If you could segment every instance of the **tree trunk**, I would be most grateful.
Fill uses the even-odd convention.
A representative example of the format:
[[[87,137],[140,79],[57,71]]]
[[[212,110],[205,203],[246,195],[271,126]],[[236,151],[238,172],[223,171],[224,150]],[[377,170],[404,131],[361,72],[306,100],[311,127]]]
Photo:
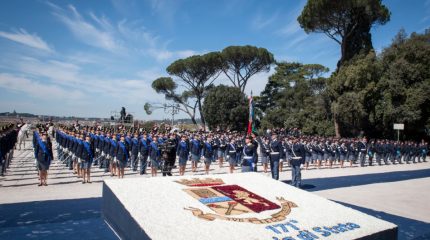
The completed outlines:
[[[335,113],[333,118],[334,122],[334,125],[336,138],[340,138],[341,137],[340,130],[339,122]]]
[[[202,124],[204,132],[205,130],[206,132],[206,128],[205,121],[203,111],[202,109],[201,98],[200,98],[196,101],[198,101],[198,106],[200,114]]]
[[[193,123],[193,124],[197,126],[197,121],[196,121],[194,116],[190,116]]]

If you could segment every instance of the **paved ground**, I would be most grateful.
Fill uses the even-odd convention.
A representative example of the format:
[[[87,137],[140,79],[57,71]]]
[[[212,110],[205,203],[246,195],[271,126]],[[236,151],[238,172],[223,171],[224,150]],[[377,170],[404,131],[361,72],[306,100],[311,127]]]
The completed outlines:
[[[112,178],[97,167],[93,167],[92,184],[82,184],[62,163],[54,162],[49,172],[48,187],[39,187],[31,149],[27,149],[15,152],[13,161],[9,170],[5,177],[0,177],[0,239],[117,239],[100,216],[100,203],[102,180]],[[365,213],[393,222],[399,226],[399,239],[430,239],[430,193],[429,189],[430,181],[430,162],[425,163],[364,167],[350,167],[342,169],[337,166],[332,169],[312,169],[302,172],[304,183],[304,189]],[[289,183],[291,173],[286,166],[280,176],[282,181]],[[211,173],[224,174],[228,171],[226,167],[220,169],[217,164],[212,166]],[[128,170],[125,177],[150,177],[139,175]],[[197,174],[203,175],[202,168]],[[28,139],[27,148],[32,143]],[[173,171],[177,176],[177,169]],[[269,173],[260,173],[269,176]]]

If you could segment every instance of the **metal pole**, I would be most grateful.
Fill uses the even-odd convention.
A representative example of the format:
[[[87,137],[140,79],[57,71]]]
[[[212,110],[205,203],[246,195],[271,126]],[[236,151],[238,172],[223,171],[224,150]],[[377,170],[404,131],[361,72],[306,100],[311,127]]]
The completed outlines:
[[[398,132],[397,136],[398,135],[397,141],[399,141],[399,136],[400,130],[398,128],[397,132]]]
[[[174,118],[175,112],[174,113],[175,109],[174,111],[174,106],[172,106],[172,124],[171,125],[173,129],[174,122]]]

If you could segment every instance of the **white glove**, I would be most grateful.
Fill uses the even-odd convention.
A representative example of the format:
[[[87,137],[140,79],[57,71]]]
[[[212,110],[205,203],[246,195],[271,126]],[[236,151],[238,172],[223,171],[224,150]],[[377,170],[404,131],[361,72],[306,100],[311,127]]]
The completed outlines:
[[[102,151],[101,156],[105,156],[105,153],[103,152]]]
[[[118,162],[118,161],[116,157],[114,159],[115,164],[116,163]]]
[[[78,163],[81,163],[82,161],[82,159],[80,158],[78,158]]]
[[[139,151],[138,156],[139,159],[141,157],[141,153]]]

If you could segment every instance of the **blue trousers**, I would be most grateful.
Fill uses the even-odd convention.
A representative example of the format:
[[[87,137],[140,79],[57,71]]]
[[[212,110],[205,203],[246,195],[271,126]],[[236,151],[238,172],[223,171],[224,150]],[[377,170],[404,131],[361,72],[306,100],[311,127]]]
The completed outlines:
[[[253,159],[244,159],[242,165],[242,172],[249,172],[253,171],[253,166],[252,168],[253,163]]]
[[[137,156],[138,158],[138,154],[131,154],[131,167],[133,171],[137,171],[138,161]]]
[[[276,156],[271,155],[270,158],[270,166],[271,170],[272,178],[276,180],[279,180],[279,155],[274,155]]]
[[[143,175],[141,174],[146,174],[146,170],[147,166],[148,155],[143,155],[143,156],[141,155],[139,160],[140,162],[140,174]]]
[[[104,171],[105,173],[109,172],[109,169],[110,161],[107,157],[106,154],[103,158],[104,166],[103,164]]]
[[[300,187],[301,185],[301,167],[300,169],[301,163],[301,159],[294,159],[291,161],[292,173],[292,180],[291,185],[296,187]]]
[[[73,157],[70,155],[68,155],[68,162],[69,170],[73,170]]]

